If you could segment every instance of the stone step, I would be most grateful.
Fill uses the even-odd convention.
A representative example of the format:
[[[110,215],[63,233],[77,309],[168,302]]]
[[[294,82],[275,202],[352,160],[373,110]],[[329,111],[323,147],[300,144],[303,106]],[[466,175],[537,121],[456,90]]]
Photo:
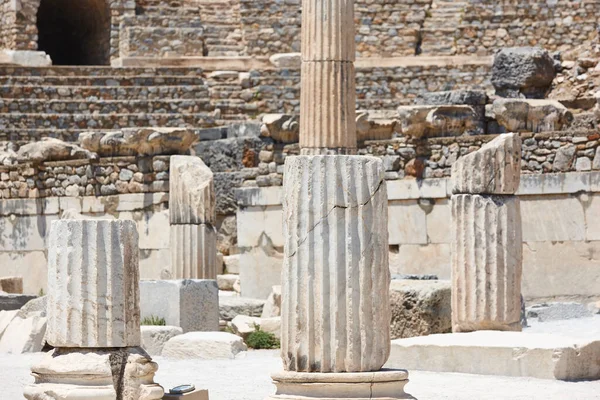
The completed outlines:
[[[143,113],[109,114],[77,114],[13,113],[0,114],[0,131],[7,129],[38,129],[43,128],[83,130],[92,129],[117,129],[129,127],[146,127],[150,126],[161,127],[211,127],[215,124],[213,116],[209,113],[187,114],[173,114],[159,113],[147,114]]]
[[[129,100],[125,101],[115,100],[45,100],[19,99],[0,99],[0,113],[33,113],[56,114],[88,114],[93,113],[106,114],[117,113],[121,114],[146,113],[175,114],[209,112],[214,110],[214,106],[211,105],[209,99],[205,99],[165,100]]]
[[[156,76],[154,77],[136,76],[55,76],[0,76],[0,86],[17,85],[52,86],[61,86],[65,85],[72,86],[106,86],[111,87],[134,86],[160,86],[164,85],[171,86],[182,86],[186,85],[201,86],[205,84],[204,78],[200,76]]]
[[[84,76],[97,77],[155,77],[178,76],[197,76],[203,74],[203,69],[196,67],[152,67],[148,68],[142,67],[128,67],[114,68],[107,66],[54,66],[39,68],[0,65],[0,76],[21,76],[47,76],[70,77]]]
[[[145,99],[149,100],[204,99],[209,97],[209,91],[208,86],[170,86],[166,85],[162,86],[126,86],[114,87],[92,86],[70,86],[66,85],[58,86],[5,85],[0,87],[0,99],[27,99],[50,100],[57,99],[88,100],[118,100]]]
[[[200,11],[199,7],[177,7],[155,6],[142,7],[139,14],[144,15],[170,16],[184,16],[199,15]]]

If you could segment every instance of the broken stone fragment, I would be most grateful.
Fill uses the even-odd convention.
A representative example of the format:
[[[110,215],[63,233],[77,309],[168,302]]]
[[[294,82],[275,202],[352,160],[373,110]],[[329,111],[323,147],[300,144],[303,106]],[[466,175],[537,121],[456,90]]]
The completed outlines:
[[[275,141],[281,143],[297,143],[299,139],[299,124],[297,116],[282,114],[267,114],[262,117],[261,134],[262,137],[270,137]]]
[[[536,98],[543,99],[545,94],[549,89],[556,74],[555,66],[555,62],[548,52],[542,48],[526,47],[520,47],[516,48],[506,48],[502,49],[495,54],[492,69],[492,83],[498,96],[512,98]]]
[[[511,99],[496,99],[491,107],[492,111],[492,117],[503,127],[509,132],[531,132],[536,133],[563,130],[573,122],[573,114],[563,105],[560,102],[553,100]]]
[[[188,129],[180,128],[125,128],[118,131],[106,132],[84,132],[79,135],[79,141],[82,147],[93,152],[97,153],[101,156],[144,156],[180,154],[188,154],[194,142],[197,142],[197,135]]]
[[[358,113],[356,120],[357,140],[361,141],[370,140],[391,140],[399,127],[398,122],[398,116],[396,112],[392,111],[373,111],[369,110]]]
[[[97,154],[80,147],[78,145],[53,138],[42,138],[41,141],[29,143],[21,146],[17,152],[17,158],[19,162],[29,162],[38,163],[50,161],[58,161],[80,159],[98,159]]]
[[[517,192],[520,182],[521,158],[521,139],[518,133],[502,134],[486,144],[479,150],[458,159],[452,166],[452,193],[457,194],[461,193],[480,194],[504,194],[511,195]]]
[[[443,106],[427,105],[415,105],[411,106],[398,106],[399,130],[402,134],[418,138],[425,137],[452,136],[459,136],[475,128],[476,122],[476,114],[472,107],[464,105],[447,105]]]
[[[204,163],[199,157],[191,156],[172,156],[170,160],[170,195],[169,204],[170,224],[203,224],[214,225],[216,221],[216,205],[213,173]]]

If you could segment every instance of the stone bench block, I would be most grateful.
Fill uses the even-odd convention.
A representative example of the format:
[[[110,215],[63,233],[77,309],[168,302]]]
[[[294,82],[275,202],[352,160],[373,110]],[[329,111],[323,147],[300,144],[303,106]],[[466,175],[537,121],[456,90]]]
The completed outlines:
[[[221,296],[219,299],[219,306],[220,318],[226,321],[230,321],[239,315],[243,315],[255,317],[261,317],[266,300],[241,297],[225,297]]]
[[[176,336],[168,341],[163,348],[162,355],[164,357],[178,359],[234,359],[245,355],[247,348],[241,337],[230,333],[222,332],[191,332],[182,335]]]
[[[142,344],[143,349],[151,356],[160,356],[165,343],[173,337],[184,333],[180,327],[170,326],[146,326],[141,326]]]
[[[140,281],[140,305],[142,319],[153,316],[166,319],[166,325],[181,327],[183,332],[200,331],[219,331],[219,301],[217,284],[215,280],[163,280],[161,281]]]
[[[593,341],[556,335],[515,332],[479,331],[468,333],[444,334],[393,340],[391,355],[386,367],[391,368],[401,368],[439,372],[444,372],[523,377],[564,380],[600,380],[600,341]]]

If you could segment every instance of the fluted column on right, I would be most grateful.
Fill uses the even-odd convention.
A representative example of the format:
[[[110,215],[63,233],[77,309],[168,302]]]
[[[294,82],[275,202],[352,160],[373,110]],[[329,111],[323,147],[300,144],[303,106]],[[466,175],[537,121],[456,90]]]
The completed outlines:
[[[452,323],[454,332],[485,330],[521,331],[522,230],[519,199],[515,195],[520,182],[521,154],[521,139],[517,133],[501,135],[477,151],[459,159],[452,167],[452,187],[453,195],[451,200],[452,214]]]

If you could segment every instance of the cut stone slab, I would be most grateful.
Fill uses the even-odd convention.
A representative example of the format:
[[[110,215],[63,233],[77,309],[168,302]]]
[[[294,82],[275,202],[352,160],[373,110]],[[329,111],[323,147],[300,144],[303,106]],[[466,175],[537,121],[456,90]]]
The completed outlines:
[[[457,194],[461,193],[478,194],[503,194],[510,195],[515,194],[519,187],[520,181],[521,159],[521,139],[519,134],[511,133],[498,136],[486,144],[479,150],[458,159],[452,166],[452,193]]]
[[[8,325],[5,330],[0,339],[0,353],[20,354],[25,353],[40,352],[44,346],[47,322],[47,318],[38,315],[27,318],[15,317]]]
[[[241,255],[237,254],[236,255],[224,256],[223,259],[225,270],[228,274],[239,274],[240,270],[239,265],[240,260],[240,256]]]
[[[546,303],[534,305],[527,308],[527,318],[537,318],[539,322],[558,320],[564,320],[578,318],[590,317],[595,314],[594,310],[586,304],[571,302],[552,302],[550,303]]]
[[[0,291],[10,294],[23,294],[23,277],[4,277],[0,279]]]
[[[282,299],[281,294],[281,285],[274,285],[271,293],[267,299],[262,312],[261,317],[264,318],[268,318],[281,316],[281,303]]]
[[[500,126],[504,127],[509,132],[531,132],[536,133],[558,131],[564,130],[572,123],[574,118],[572,113],[563,105],[559,102],[554,100],[518,99],[496,99],[491,106],[493,116]]]
[[[229,275],[217,275],[217,282],[219,289],[225,291],[235,291],[236,286],[239,287],[240,283],[239,275],[227,274]]]
[[[151,356],[160,356],[165,343],[173,337],[183,334],[182,328],[174,326],[147,326],[141,325],[142,345],[143,349]]]
[[[398,111],[399,123],[398,130],[403,134],[417,138],[426,137],[453,136],[457,136],[475,129],[477,124],[477,116],[475,111],[471,106],[463,105],[410,105],[406,106],[398,106]]]
[[[391,355],[386,367],[392,368],[396,367],[437,372],[449,372],[473,374],[527,377],[562,380],[600,380],[600,341],[594,341],[557,335],[516,332],[478,331],[469,333],[444,334],[393,340]]]
[[[241,337],[230,333],[222,332],[191,332],[185,334],[176,336],[171,339],[164,345],[162,353],[163,357],[178,359],[234,359],[245,355],[247,348]]]
[[[192,392],[187,393],[183,394],[175,394],[165,393],[163,400],[209,400],[208,390],[202,389],[197,389]]]
[[[261,317],[263,308],[265,304],[265,300],[240,297],[229,297],[221,296],[219,299],[219,313],[222,320],[231,321],[238,315],[243,315],[255,317]]]
[[[52,65],[52,61],[49,55],[42,51],[16,50],[0,49],[0,65],[4,64],[28,67],[47,67]]]
[[[215,280],[163,280],[161,281],[140,281],[140,306],[142,318],[154,316],[165,319],[167,325],[181,327],[184,333],[194,331],[219,331],[219,300],[217,284]]]
[[[12,310],[18,310],[30,301],[38,297],[34,295],[12,294],[0,294],[0,311],[5,310],[7,311]]]
[[[391,333],[393,339],[404,338],[451,332],[452,328],[451,313],[451,281],[405,280],[392,280],[390,287],[390,300],[392,312]]]
[[[412,399],[412,397],[404,392],[404,388],[408,381],[408,372],[404,370],[381,370],[374,372],[352,373],[309,373],[287,372],[277,373],[272,375],[273,382],[277,389],[275,394],[267,398],[273,400],[308,400],[312,399],[327,400],[339,399],[354,400],[381,400]]]

